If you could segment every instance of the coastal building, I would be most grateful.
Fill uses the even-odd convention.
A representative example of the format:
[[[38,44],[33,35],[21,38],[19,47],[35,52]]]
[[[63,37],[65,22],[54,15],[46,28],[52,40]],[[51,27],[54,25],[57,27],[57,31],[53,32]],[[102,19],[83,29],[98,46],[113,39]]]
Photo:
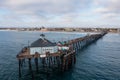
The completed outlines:
[[[30,47],[30,54],[35,54],[36,52],[40,54],[45,54],[47,52],[52,53],[56,53],[58,50],[58,45],[57,47],[56,43],[54,43],[46,39],[44,34],[39,35],[42,36],[40,38],[32,43]]]

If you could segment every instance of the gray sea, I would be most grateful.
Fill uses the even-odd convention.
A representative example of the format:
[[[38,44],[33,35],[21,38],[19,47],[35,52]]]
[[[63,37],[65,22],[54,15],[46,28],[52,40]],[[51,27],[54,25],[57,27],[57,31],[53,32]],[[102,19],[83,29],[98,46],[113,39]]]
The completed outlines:
[[[35,78],[33,79],[38,80],[120,80],[120,34],[117,34],[109,33],[102,38],[100,39],[96,42],[90,45],[83,49],[78,51],[76,57],[77,62],[76,63],[71,69],[63,73],[51,73],[48,77],[45,73],[41,73],[37,74],[34,72]],[[47,39],[51,40],[52,42],[56,42],[61,41],[68,40],[84,36],[88,33],[69,32],[28,32],[6,31],[0,31],[0,80],[32,80],[31,77],[28,67],[27,66],[27,62],[25,66],[24,64],[24,69],[22,69],[22,78],[19,79],[18,74],[18,61],[16,58],[17,53],[21,50],[22,47],[29,45],[34,41],[38,39],[39,38],[41,33],[43,33],[45,34]],[[35,70],[34,68],[33,71]]]

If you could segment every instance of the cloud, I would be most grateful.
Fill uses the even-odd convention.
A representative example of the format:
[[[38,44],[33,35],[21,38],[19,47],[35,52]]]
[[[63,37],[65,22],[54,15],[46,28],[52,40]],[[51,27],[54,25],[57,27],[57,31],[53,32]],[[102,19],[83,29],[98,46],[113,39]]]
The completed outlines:
[[[120,0],[95,0],[94,3],[98,6],[100,7],[96,8],[96,12],[108,14],[106,13],[110,14],[108,13],[116,14],[120,14],[120,9],[119,11],[120,7],[120,4],[119,6]]]
[[[107,25],[111,27],[111,26],[115,26],[120,27],[119,20],[120,22],[120,17],[119,19],[120,15],[120,9],[119,11],[120,7],[120,4],[119,6],[120,0],[94,0],[94,3],[96,7],[94,10],[94,13],[99,15],[99,18],[97,20],[101,22],[103,22],[101,23]]]
[[[120,13],[119,8],[120,8],[119,3],[120,1],[118,0],[1,0],[0,5],[0,18],[1,16],[0,22],[0,26],[21,26],[34,26],[39,25],[37,26],[45,25],[49,26],[54,25],[62,26],[69,25],[83,25],[85,24],[90,25],[94,25],[94,23],[104,24],[106,23],[98,18],[102,18],[107,20],[107,18],[111,18],[117,22],[118,22],[117,19],[118,21],[117,17],[120,16],[119,13]],[[101,21],[98,21],[99,20]]]
[[[44,24],[44,23],[48,24],[52,24],[56,23],[56,24],[60,22],[60,23],[64,23],[69,24],[67,23],[73,22],[74,18],[77,16],[74,16],[80,13],[78,12],[87,8],[85,4],[88,4],[89,2],[89,0],[5,0],[0,3],[1,4],[0,8],[5,9],[7,9],[9,12],[10,13],[6,15],[6,14],[2,17],[4,22],[5,20],[3,19],[7,19],[8,23],[11,19],[14,22],[16,22],[17,19],[17,23],[24,23],[22,24],[27,23],[27,24],[30,23],[31,25],[31,22],[35,24],[41,24],[39,23]]]
[[[2,2],[2,6],[17,12],[23,13],[22,12],[24,13],[26,11],[31,12],[29,11],[36,13],[43,13],[54,14],[61,13],[59,14],[64,13],[75,11],[84,7],[86,6],[84,4],[88,2],[88,0],[6,0]]]

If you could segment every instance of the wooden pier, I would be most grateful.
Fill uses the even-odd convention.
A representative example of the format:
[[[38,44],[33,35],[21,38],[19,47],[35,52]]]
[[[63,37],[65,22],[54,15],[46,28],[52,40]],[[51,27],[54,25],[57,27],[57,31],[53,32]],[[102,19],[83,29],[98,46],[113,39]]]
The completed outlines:
[[[25,60],[28,60],[29,68],[30,71],[33,79],[34,79],[34,75],[33,74],[31,60],[34,59],[36,70],[36,72],[39,72],[39,69],[42,68],[46,69],[47,70],[53,68],[57,68],[58,71],[62,71],[63,72],[67,70],[73,66],[76,62],[76,56],[75,58],[76,51],[81,49],[86,46],[96,41],[107,33],[108,32],[104,32],[97,34],[87,35],[84,37],[73,39],[74,40],[65,41],[65,43],[61,45],[64,46],[69,47],[69,49],[67,50],[59,50],[58,52],[54,53],[52,53],[46,52],[44,55],[36,52],[36,53],[32,55],[30,54],[30,50],[29,46],[24,48],[20,51],[16,57],[17,57],[19,64],[19,77],[23,76],[22,75],[21,70],[23,64]]]

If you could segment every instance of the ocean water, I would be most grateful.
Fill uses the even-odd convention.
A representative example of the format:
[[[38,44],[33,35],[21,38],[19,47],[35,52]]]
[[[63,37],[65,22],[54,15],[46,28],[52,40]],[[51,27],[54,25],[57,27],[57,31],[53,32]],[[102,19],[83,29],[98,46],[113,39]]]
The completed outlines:
[[[44,73],[41,73],[37,74],[34,72],[34,80],[120,80],[120,34],[111,34],[109,33],[102,38],[100,39],[96,42],[90,45],[83,49],[78,51],[76,56],[77,61],[73,68],[68,71],[67,71],[64,73],[53,73],[49,74],[49,76]],[[30,73],[27,66],[27,61],[26,64],[22,70],[22,78],[19,79],[18,74],[18,61],[16,58],[17,53],[21,50],[22,47],[29,45],[34,41],[38,39],[40,37],[39,35],[43,32],[25,32],[7,31],[0,31],[0,80],[32,80],[31,77]],[[46,36],[46,38],[54,42],[67,40],[72,39],[79,37],[85,36],[86,34],[87,33],[69,32],[70,33],[66,32],[44,32],[44,33]],[[34,71],[34,67],[33,70]]]

